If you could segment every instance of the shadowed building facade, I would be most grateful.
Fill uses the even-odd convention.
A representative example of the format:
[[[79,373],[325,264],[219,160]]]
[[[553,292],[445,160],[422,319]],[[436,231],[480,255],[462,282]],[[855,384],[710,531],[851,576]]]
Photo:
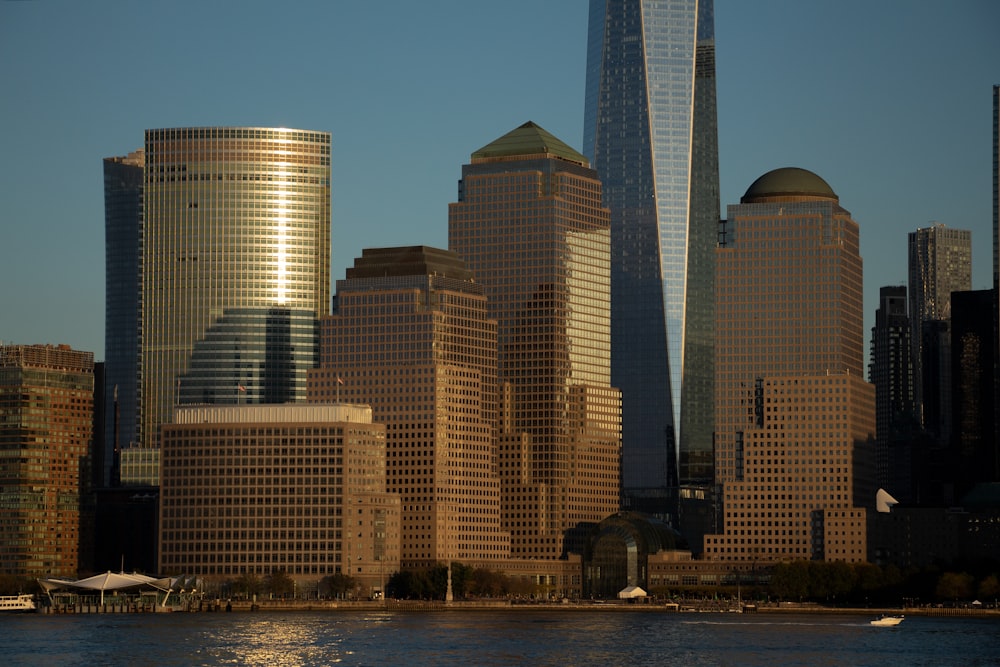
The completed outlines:
[[[585,157],[530,121],[474,152],[462,171],[458,201],[449,205],[449,248],[464,259],[488,298],[489,316],[497,322],[500,393],[499,451],[504,528],[510,532],[512,558],[558,558],[569,552],[583,553],[583,540],[592,526],[619,510],[620,393],[610,385],[609,257],[610,235],[607,210],[601,204],[601,184]]]
[[[318,318],[328,312],[330,285],[330,133],[279,128],[216,128],[147,129],[145,137],[145,176],[140,355],[141,441],[145,448],[156,446],[159,424],[171,421],[174,404],[276,403],[306,400],[306,373],[318,360]]]
[[[712,0],[591,0],[590,9],[583,150],[603,183],[604,203],[610,210],[611,235],[612,383],[622,391],[622,508],[654,514],[677,525],[678,481],[684,495],[703,498],[712,481],[714,252],[719,214],[719,190],[715,74],[714,10]]]
[[[930,227],[918,229],[908,235],[908,271],[909,313],[911,324],[911,337],[916,374],[917,403],[922,426],[945,448],[950,441],[952,432],[951,330],[951,293],[971,290],[971,232],[937,224]]]
[[[322,320],[321,364],[309,374],[309,401],[346,401],[371,405],[375,421],[386,425],[387,489],[401,496],[401,558],[403,568],[426,567],[453,560],[465,562],[495,562],[510,555],[509,534],[500,525],[500,486],[497,468],[496,433],[497,414],[496,323],[489,317],[483,288],[456,254],[424,246],[366,249],[338,283],[332,313]]]
[[[876,391],[876,479],[879,487],[886,489],[900,502],[913,502],[918,496],[918,472],[926,455],[917,412],[910,322],[907,311],[907,292],[905,286],[885,286],[880,288],[879,303],[872,332],[869,371],[869,379]]]
[[[115,485],[119,482],[119,472],[116,466],[118,452],[137,441],[139,335],[141,285],[144,166],[144,152],[140,149],[126,156],[105,158],[103,162],[105,217],[106,282],[105,289],[105,339],[104,424],[102,461],[103,469],[99,471],[102,486]]]
[[[864,379],[862,261],[859,252],[859,227],[824,180],[805,169],[785,168],[766,173],[751,185],[738,205],[729,206],[728,219],[721,224],[717,254],[716,399],[716,480],[722,487],[722,531],[704,536],[705,555],[710,559],[747,562],[798,559],[861,561],[866,560],[866,506],[874,504],[875,391]]]

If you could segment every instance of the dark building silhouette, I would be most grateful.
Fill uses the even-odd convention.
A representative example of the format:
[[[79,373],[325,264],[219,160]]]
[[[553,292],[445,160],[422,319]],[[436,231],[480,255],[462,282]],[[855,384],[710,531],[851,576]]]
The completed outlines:
[[[906,286],[881,287],[879,303],[872,332],[869,372],[869,379],[876,389],[876,480],[879,486],[886,489],[900,502],[913,502],[918,498],[916,472],[921,469],[921,461],[926,452],[919,446],[923,441],[917,414],[910,323],[907,311]]]
[[[1000,455],[995,438],[996,413],[991,409],[995,402],[995,341],[997,335],[992,314],[993,290],[979,290],[952,293],[952,390],[953,426],[949,460],[953,468],[954,496],[961,499],[978,483],[1000,483]]]
[[[930,227],[918,229],[908,235],[908,276],[909,310],[916,375],[917,403],[922,425],[943,445],[951,438],[950,324],[952,292],[971,289],[971,232],[936,224]]]

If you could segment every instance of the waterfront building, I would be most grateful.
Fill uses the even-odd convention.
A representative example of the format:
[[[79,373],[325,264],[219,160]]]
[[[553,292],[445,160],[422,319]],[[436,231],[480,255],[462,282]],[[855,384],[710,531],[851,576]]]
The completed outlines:
[[[144,152],[140,149],[125,156],[105,158],[103,162],[105,221],[105,359],[102,432],[96,434],[102,445],[100,453],[100,486],[114,486],[120,481],[120,473],[116,466],[117,458],[121,450],[138,441],[137,429],[140,303],[142,279],[142,255]]]
[[[704,536],[705,557],[733,561],[807,559],[862,561],[866,559],[866,508],[874,503],[875,390],[863,378],[863,332],[862,262],[859,252],[859,227],[829,185],[817,175],[804,169],[786,168],[765,173],[748,188],[739,205],[728,206],[728,219],[721,223],[717,254],[716,399],[716,480],[722,487],[721,507],[722,531]]]
[[[584,156],[530,121],[472,153],[471,161],[462,168],[458,201],[449,205],[449,249],[463,257],[488,299],[489,318],[496,319],[501,393],[499,439],[504,528],[510,532],[512,558],[551,559],[582,552],[587,530],[619,509],[619,460],[621,452],[621,393],[611,386],[610,291],[609,279],[610,235],[607,209],[602,206],[600,181]]]
[[[175,404],[239,404],[280,403],[306,400],[306,372],[318,361],[318,318],[328,312],[330,283],[330,133],[295,129],[212,127],[146,130],[144,151],[145,167],[141,297],[140,376],[141,419],[138,437],[143,448],[156,447],[159,424],[171,421]]]
[[[94,419],[94,353],[75,350],[65,345],[1,345],[0,350],[0,508],[0,574],[23,576],[76,576],[80,565],[81,535],[81,497],[88,489],[88,466]]]
[[[387,489],[401,497],[401,556],[403,568],[427,567],[450,561],[495,563],[510,554],[510,536],[501,526],[496,434],[498,407],[496,322],[488,314],[485,290],[455,253],[424,246],[366,249],[338,284],[332,312],[322,320],[321,363],[309,376],[309,401],[346,401],[371,405],[375,421],[386,425]]]
[[[971,290],[971,232],[936,224],[929,227],[919,229],[908,234],[908,266],[909,312],[916,373],[917,401],[922,424],[944,447],[951,437],[951,359],[950,346],[951,292]]]
[[[591,0],[589,29],[583,151],[600,177],[611,223],[612,384],[622,391],[622,480],[624,509],[647,512],[677,524],[677,485],[683,495],[704,496],[712,481],[714,252],[719,214],[719,191],[715,67],[714,14],[712,0]]]
[[[915,474],[920,466],[922,457],[919,445],[922,441],[917,414],[910,323],[907,311],[906,286],[887,286],[880,288],[879,305],[872,330],[869,371],[869,380],[876,388],[876,478],[879,486],[888,490],[899,502],[913,502],[917,496]]]
[[[163,425],[160,519],[159,570],[165,574],[183,574],[230,580],[245,574],[268,575],[280,570],[298,582],[317,581],[326,575],[349,574],[370,594],[379,593],[389,574],[399,568],[400,497],[386,491],[385,425],[374,423],[370,407],[345,404],[231,405],[221,406],[178,406],[171,423]]]

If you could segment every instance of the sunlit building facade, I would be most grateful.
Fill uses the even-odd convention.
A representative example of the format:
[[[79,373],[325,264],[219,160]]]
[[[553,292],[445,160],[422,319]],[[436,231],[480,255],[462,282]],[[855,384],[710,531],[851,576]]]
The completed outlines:
[[[712,480],[714,247],[719,216],[719,192],[715,73],[714,16],[712,0],[591,0],[589,30],[583,151],[603,181],[604,203],[611,215],[612,384],[622,389],[622,479],[624,508],[653,514],[676,523],[678,483],[703,490]]]
[[[619,509],[620,392],[611,386],[610,295],[609,277],[610,235],[607,209],[602,206],[601,184],[585,157],[530,121],[474,152],[470,164],[463,165],[458,201],[449,205],[449,248],[464,259],[487,296],[490,317],[497,322],[501,395],[499,447],[504,527],[510,531],[512,558],[559,558],[570,552],[581,553],[585,533],[592,527]]]
[[[80,567],[82,494],[86,491],[90,448],[93,436],[94,411],[94,356],[92,352],[76,351],[65,345],[0,345],[0,513],[0,575],[76,577]]]
[[[401,497],[401,561],[404,568],[420,568],[450,561],[496,563],[510,554],[510,537],[501,527],[496,435],[497,415],[496,322],[488,316],[485,290],[455,253],[424,246],[366,249],[338,283],[332,313],[321,321],[321,364],[309,374],[309,401],[343,401],[371,405],[375,421],[386,425],[387,489]]]
[[[874,504],[875,389],[864,380],[862,260],[859,253],[859,227],[829,185],[812,171],[786,167],[766,173],[750,186],[738,205],[728,206],[728,218],[720,224],[717,254],[716,351],[716,481],[721,487],[719,532],[704,536],[704,554],[708,559],[761,562],[792,559],[863,560],[867,557],[865,526],[868,506]]]
[[[399,568],[399,497],[386,491],[385,425],[373,423],[371,407],[345,404],[182,406],[175,411],[174,420],[163,427],[159,562],[160,572],[230,579],[245,574],[264,576],[280,570],[297,581],[316,581],[327,575],[344,574],[353,577],[367,591],[380,591],[389,574]]]
[[[318,360],[318,318],[328,312],[330,273],[330,133],[280,128],[215,128],[148,129],[145,136],[145,172],[140,371],[141,422],[140,435],[144,447],[156,446],[158,425],[171,421],[175,404],[228,404],[277,403],[305,400],[307,372]]]

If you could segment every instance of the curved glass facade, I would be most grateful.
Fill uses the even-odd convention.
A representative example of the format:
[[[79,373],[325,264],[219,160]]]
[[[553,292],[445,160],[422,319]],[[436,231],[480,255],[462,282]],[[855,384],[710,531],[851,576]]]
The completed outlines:
[[[675,514],[674,494],[678,481],[678,453],[681,483],[707,483],[712,477],[714,269],[713,256],[719,211],[713,12],[711,1],[644,2],[637,0],[592,0],[590,8],[584,150],[603,181],[604,201],[611,211],[612,247],[612,383],[621,388],[623,404],[623,506],[663,516]]]
[[[141,363],[142,438],[147,446],[156,444],[158,426],[171,419],[174,404],[181,402],[249,403],[305,400],[307,369],[316,365],[318,349],[317,319],[328,312],[330,291],[330,133],[278,128],[182,128],[147,130],[145,141],[145,232],[143,244]]]

